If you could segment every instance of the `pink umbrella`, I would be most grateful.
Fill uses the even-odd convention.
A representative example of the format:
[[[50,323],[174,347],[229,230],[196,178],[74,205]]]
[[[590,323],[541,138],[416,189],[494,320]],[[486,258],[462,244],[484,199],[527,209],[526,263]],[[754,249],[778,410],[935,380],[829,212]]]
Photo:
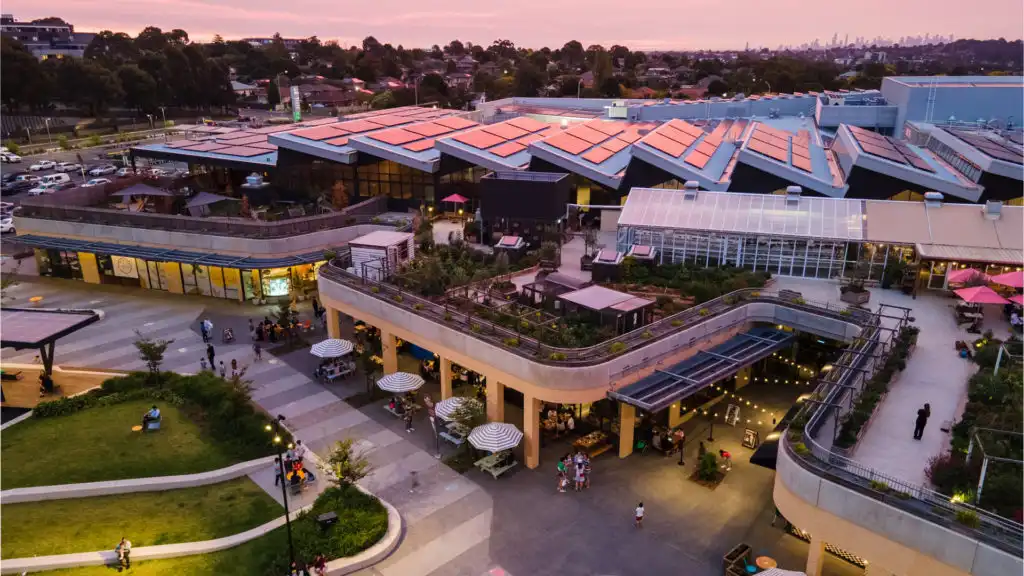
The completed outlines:
[[[976,278],[988,281],[989,277],[983,273],[973,268],[965,268],[961,269],[953,270],[947,273],[947,282],[953,284],[960,284],[968,282]]]
[[[461,204],[467,202],[468,200],[467,198],[461,195],[456,193],[444,198],[441,202],[451,202]]]
[[[1010,287],[1019,288],[1024,287],[1024,271],[1016,271],[1010,272],[991,277],[991,281],[997,284]]]
[[[955,294],[966,302],[980,304],[1006,304],[1008,301],[990,288],[986,286],[981,286],[977,287],[965,288],[953,291]]]
[[[1018,294],[1008,298],[1009,301],[1018,305],[1024,305],[1024,295]]]

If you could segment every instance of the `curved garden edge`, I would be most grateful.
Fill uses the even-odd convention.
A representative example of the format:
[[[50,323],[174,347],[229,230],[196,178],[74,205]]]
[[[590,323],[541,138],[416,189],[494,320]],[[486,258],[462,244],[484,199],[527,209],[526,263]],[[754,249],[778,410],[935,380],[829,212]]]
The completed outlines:
[[[125,376],[129,373],[121,371],[112,371],[92,369],[65,368],[59,365],[54,365],[52,369],[55,372],[87,374],[96,375]],[[5,430],[32,417],[33,409],[1,425],[0,426],[0,431]],[[9,369],[35,370],[40,368],[40,364],[8,363],[3,364]],[[99,387],[99,386],[73,394],[71,397],[78,396],[89,392]]]
[[[285,524],[285,515],[255,528],[233,535],[211,540],[174,544],[134,547],[132,551],[132,560],[136,562],[210,553],[234,547],[263,536]],[[328,574],[335,576],[345,575],[375,564],[388,556],[398,545],[402,532],[402,519],[397,510],[389,503],[378,498],[387,511],[388,519],[388,528],[384,536],[375,545],[352,557],[336,559],[328,563]],[[103,551],[21,558],[5,559],[0,567],[0,574],[17,574],[77,567],[114,564],[116,560],[115,553],[111,551]],[[289,516],[294,521],[299,514],[312,507],[310,505],[291,512]],[[356,486],[360,491],[372,495],[362,487]]]
[[[69,484],[18,488],[0,491],[0,501],[4,504],[12,504],[54,500],[103,496],[141,492],[153,492],[195,487],[223,482],[252,473],[270,465],[274,459],[272,455],[261,458],[247,461],[216,470],[191,474]]]

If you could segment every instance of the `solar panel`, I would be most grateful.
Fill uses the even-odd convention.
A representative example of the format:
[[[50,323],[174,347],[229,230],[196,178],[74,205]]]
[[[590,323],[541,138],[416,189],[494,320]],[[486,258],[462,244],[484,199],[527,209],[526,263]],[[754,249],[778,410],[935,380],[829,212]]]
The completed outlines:
[[[380,129],[381,125],[361,119],[359,120],[355,120],[343,122],[336,125],[332,125],[332,127],[352,133],[360,133]]]
[[[425,123],[412,125],[405,127],[405,129],[425,137],[432,137],[451,132],[452,129],[434,122]]]
[[[485,131],[503,138],[509,140],[521,137],[529,133],[528,131],[506,124],[499,123],[481,128]]]
[[[229,145],[212,142],[203,142],[197,145],[185,147],[181,149],[192,151],[196,151],[205,152],[213,151],[229,147]]]
[[[173,148],[183,148],[183,147],[196,145],[201,143],[203,141],[195,140],[184,139],[175,141],[165,144],[166,147]]]
[[[899,152],[892,148],[888,148],[876,145],[872,143],[862,142],[861,145],[866,153],[876,156],[901,164],[907,164],[906,160]]]
[[[218,154],[223,154],[244,157],[249,157],[259,155],[268,154],[269,151],[257,148],[241,146],[234,146],[214,151]]]
[[[935,169],[922,158],[916,154],[906,157],[912,165],[916,168],[929,172],[935,172]]]
[[[798,145],[795,141],[792,147],[792,152],[794,157],[801,157],[809,159],[810,158],[809,149],[805,146]]]
[[[277,145],[271,144],[268,142],[258,142],[256,143],[248,144],[249,147],[258,148],[271,151],[279,149]],[[330,143],[331,141],[327,141]]]
[[[574,155],[578,154],[590,147],[591,144],[581,139],[567,133],[564,133],[545,139],[543,143]]]
[[[599,164],[606,160],[610,157],[614,155],[614,153],[601,147],[597,147],[582,155],[582,158],[595,164]]]
[[[507,124],[520,128],[529,132],[535,132],[548,127],[549,125],[543,122],[526,117],[518,117],[507,121]]]
[[[701,142],[695,149],[695,150],[707,156],[712,156],[717,149],[717,145],[710,143],[706,140]]]
[[[799,169],[809,173],[813,173],[812,165],[809,158],[794,155],[792,158],[792,162],[793,166]]]
[[[347,145],[348,141],[349,141],[349,137],[345,136],[346,137],[341,137],[325,141],[326,143],[334,146],[342,146]]]
[[[748,141],[747,148],[748,149],[774,159],[783,163],[787,162],[787,158],[786,151],[780,148],[771,145],[762,141],[752,139]]]
[[[337,122],[337,118],[332,117],[330,118],[324,118],[311,121],[307,121],[302,123],[304,126],[308,126],[310,127],[315,126],[332,124]]]
[[[440,124],[456,130],[468,128],[477,125],[477,123],[463,118],[455,117],[443,118],[435,121]]]
[[[433,139],[426,139],[404,144],[406,145],[401,146],[405,149],[414,152],[419,152],[427,150],[433,148],[435,140]]]
[[[317,141],[339,136],[344,134],[346,132],[337,130],[331,126],[323,126],[318,127],[302,129],[292,132],[292,135],[308,139]]]
[[[703,169],[711,157],[699,151],[695,150],[685,157],[685,162],[694,166],[699,169]]]
[[[249,130],[252,132],[262,134],[269,134],[287,131],[293,130],[295,128],[292,126],[267,126],[269,127],[258,128],[260,129]]]
[[[615,122],[609,122],[601,120],[597,120],[586,124],[586,126],[610,136],[616,135],[624,131],[625,129],[621,123]]]
[[[702,129],[687,122],[679,120],[673,120],[668,125],[680,131],[688,134],[696,138],[700,136],[705,132]]]
[[[245,135],[245,137],[226,140],[223,138],[218,138],[217,141],[226,143],[232,145],[245,145],[267,141],[267,135]]]
[[[687,148],[683,145],[658,133],[651,133],[644,139],[643,143],[658,150],[676,158],[680,157]]]
[[[503,158],[513,155],[526,149],[526,146],[519,142],[509,141],[489,149],[488,152]]]
[[[367,119],[370,122],[383,126],[390,127],[408,123],[413,120],[407,117],[391,115],[386,115],[382,116],[378,116]]]
[[[527,145],[537,141],[541,140],[545,137],[540,134],[529,134],[525,136],[516,141],[522,144]]]
[[[244,131],[240,131],[234,133],[219,135],[217,139],[220,140],[232,140],[246,138],[254,136],[255,134],[251,132]]]
[[[601,144],[601,147],[610,151],[614,153],[618,152],[630,145],[617,138],[613,138]]]
[[[632,144],[640,140],[642,136],[638,135],[640,134],[634,130],[627,130],[617,136],[617,138],[626,142],[629,144]]]
[[[451,138],[457,141],[479,149],[485,149],[501,143],[506,140],[502,138],[480,130],[473,130],[473,131],[457,134]]]
[[[609,138],[608,135],[583,125],[569,129],[567,132],[573,136],[589,143],[590,144],[597,144]]]
[[[417,140],[422,139],[421,135],[402,129],[392,129],[373,133],[368,136],[369,138],[392,145],[400,145]]]
[[[666,126],[658,130],[657,133],[678,143],[685,147],[690,146],[697,138],[688,133],[677,130],[670,126]]]

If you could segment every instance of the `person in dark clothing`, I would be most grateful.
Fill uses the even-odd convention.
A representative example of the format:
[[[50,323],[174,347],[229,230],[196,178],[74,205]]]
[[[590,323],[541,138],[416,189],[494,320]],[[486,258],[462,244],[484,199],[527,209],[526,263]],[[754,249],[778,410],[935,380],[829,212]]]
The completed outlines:
[[[930,404],[926,403],[923,408],[918,410],[914,431],[914,440],[920,440],[923,436],[923,432],[930,414]]]
[[[216,366],[215,361],[215,351],[213,345],[208,343],[207,348],[207,356],[210,362],[211,370]]]

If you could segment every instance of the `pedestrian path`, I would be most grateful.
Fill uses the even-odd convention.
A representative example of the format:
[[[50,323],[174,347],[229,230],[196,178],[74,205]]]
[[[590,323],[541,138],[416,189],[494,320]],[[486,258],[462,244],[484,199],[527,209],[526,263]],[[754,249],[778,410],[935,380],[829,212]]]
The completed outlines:
[[[133,344],[138,339],[135,330],[152,339],[174,339],[166,353],[163,369],[182,373],[197,372],[207,349],[199,334],[198,320],[209,316],[214,323],[216,362],[224,361],[230,373],[230,360],[237,360],[251,384],[252,400],[271,415],[285,415],[288,428],[320,457],[327,457],[335,442],[350,437],[371,462],[375,470],[360,485],[396,507],[403,518],[406,531],[402,543],[387,560],[360,573],[410,576],[461,572],[461,568],[446,570],[446,566],[470,549],[484,549],[491,532],[491,497],[475,483],[455,472],[401,435],[347,404],[330,389],[265,350],[262,361],[255,361],[248,336],[246,313],[261,319],[266,311],[246,305],[231,308],[211,299],[170,297],[162,298],[152,293],[130,294],[95,292],[89,286],[69,283],[25,283],[14,288],[20,301],[36,295],[43,295],[45,307],[101,309],[104,319],[56,343],[55,365],[125,370],[137,370],[146,368]],[[277,500],[282,500],[280,486],[275,486],[273,473],[269,466],[249,476]],[[34,352],[3,349],[3,359],[9,362],[32,362]],[[233,344],[220,343],[220,332],[230,322],[237,338]],[[306,493],[290,504],[291,509],[311,503],[316,493]],[[414,470],[419,483],[414,492],[410,492]],[[473,573],[485,573],[484,564]]]

